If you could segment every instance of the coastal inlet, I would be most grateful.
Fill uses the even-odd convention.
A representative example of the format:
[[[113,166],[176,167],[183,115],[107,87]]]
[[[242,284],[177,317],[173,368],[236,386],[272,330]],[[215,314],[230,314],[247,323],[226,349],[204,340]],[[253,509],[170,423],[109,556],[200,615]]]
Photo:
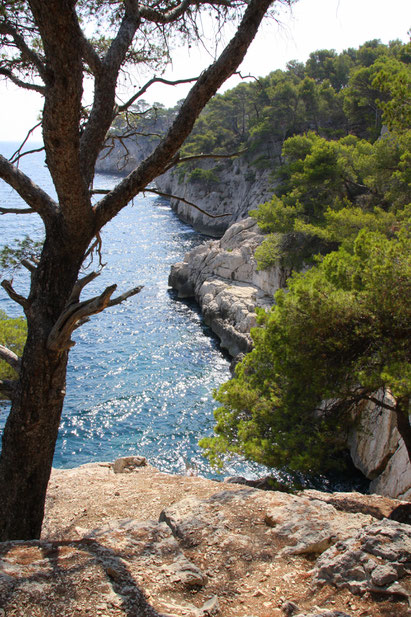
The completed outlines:
[[[188,470],[210,477],[216,477],[197,444],[200,438],[212,432],[214,403],[211,391],[229,378],[229,359],[223,354],[208,328],[203,323],[195,303],[178,301],[168,287],[167,282],[171,264],[181,260],[186,252],[206,239],[176,218],[166,200],[140,195],[114,220],[105,227],[102,234],[102,258],[106,265],[101,274],[85,291],[85,297],[94,295],[112,283],[117,283],[119,294],[136,285],[144,285],[143,290],[135,297],[94,317],[74,334],[75,346],[71,352],[67,381],[67,393],[53,466],[67,468],[94,461],[109,460],[130,454],[145,455],[153,465],[165,471],[184,473]],[[29,234],[35,238],[42,238],[41,220],[34,215],[8,215],[0,218],[1,246]],[[44,190],[53,191],[41,153],[22,159],[21,166]],[[0,189],[0,201],[10,207],[22,207],[21,199],[2,182]],[[97,175],[94,188],[110,188],[119,178],[111,175]],[[18,315],[18,308],[3,292],[0,296],[0,308],[12,315]],[[26,272],[14,274],[14,286],[23,294],[27,289]],[[226,470],[226,474],[251,472],[251,468],[241,462]],[[4,156],[13,151],[13,144],[2,144],[0,150]],[[2,406],[0,413],[0,431],[4,426],[7,410]]]

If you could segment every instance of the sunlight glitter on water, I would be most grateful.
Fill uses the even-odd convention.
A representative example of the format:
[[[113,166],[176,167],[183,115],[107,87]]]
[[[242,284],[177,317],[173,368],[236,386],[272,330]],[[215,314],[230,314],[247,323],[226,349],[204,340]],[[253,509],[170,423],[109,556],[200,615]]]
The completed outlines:
[[[205,325],[194,303],[178,301],[168,288],[167,281],[171,264],[180,260],[187,251],[206,239],[176,218],[165,200],[148,197],[139,197],[103,230],[103,261],[107,263],[100,276],[85,289],[84,297],[92,296],[114,282],[118,283],[118,294],[135,285],[144,285],[143,291],[125,303],[92,318],[90,322],[74,333],[75,346],[71,353],[67,379],[67,395],[53,465],[60,467],[73,467],[89,461],[112,460],[119,456],[130,454],[146,455],[151,463],[163,470],[184,473],[187,466],[196,468],[199,473],[209,476],[216,475],[203,458],[197,442],[200,438],[212,433],[214,403],[211,391],[229,378],[229,362]],[[11,216],[0,220],[1,243],[29,233],[40,239],[42,232],[42,223],[31,216]],[[22,166],[47,190],[52,188],[40,155],[23,159]],[[0,194],[2,201],[17,206],[22,205],[18,197],[2,184]],[[95,188],[110,188],[117,181],[117,177],[98,175],[94,184]],[[3,293],[0,297],[0,308],[16,315],[16,307]],[[20,291],[28,286],[22,272],[15,277],[15,285]],[[4,424],[5,414],[0,414],[0,431]],[[237,471],[244,473],[246,466],[241,462]]]

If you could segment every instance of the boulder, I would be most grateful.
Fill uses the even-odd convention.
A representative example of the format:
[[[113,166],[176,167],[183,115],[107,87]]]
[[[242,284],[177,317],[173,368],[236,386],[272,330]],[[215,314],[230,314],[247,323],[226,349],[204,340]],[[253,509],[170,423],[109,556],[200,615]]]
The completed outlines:
[[[411,526],[394,521],[385,519],[361,529],[349,539],[339,542],[323,553],[317,561],[313,570],[315,583],[319,585],[327,583],[340,588],[347,587],[352,593],[359,594],[370,592],[407,598],[411,597],[411,573],[408,566],[411,561]]]
[[[137,468],[147,465],[147,461],[145,457],[141,456],[130,456],[126,457],[122,457],[115,460],[113,464],[113,469],[114,473],[129,473]]]

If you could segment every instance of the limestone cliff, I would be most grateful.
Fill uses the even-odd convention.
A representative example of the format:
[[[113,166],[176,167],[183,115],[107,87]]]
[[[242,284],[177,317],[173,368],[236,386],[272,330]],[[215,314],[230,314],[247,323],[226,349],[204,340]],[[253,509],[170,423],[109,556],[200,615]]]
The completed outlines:
[[[205,321],[220,339],[222,347],[234,357],[251,350],[250,329],[256,325],[255,308],[260,307],[267,308],[272,305],[274,293],[285,284],[290,272],[278,266],[266,271],[258,271],[254,253],[264,237],[253,219],[247,218],[232,225],[220,240],[209,241],[189,252],[181,263],[172,266],[168,283],[178,292],[179,297],[194,297],[200,305]],[[356,421],[349,433],[348,443],[354,464],[371,482],[371,492],[403,499],[411,498],[411,467],[404,444],[397,430],[395,415],[370,402],[356,411]]]
[[[259,271],[254,257],[255,250],[262,242],[264,237],[253,219],[247,218],[232,225],[220,240],[209,241],[192,250],[184,257],[184,261],[173,265],[170,272],[169,285],[177,291],[180,298],[194,297],[200,306],[206,323],[220,339],[221,345],[233,357],[251,350],[250,329],[256,325],[255,307],[268,307],[272,305],[274,292],[285,285],[289,272],[279,267],[266,271]]]
[[[271,198],[273,191],[273,182],[270,177],[270,170],[258,170],[243,157],[238,159],[221,162],[217,165],[213,161],[202,162],[201,169],[208,171],[212,170],[215,178],[210,180],[190,180],[190,174],[183,174],[176,170],[168,172],[156,179],[156,184],[159,189],[169,194],[181,197],[187,201],[197,205],[213,217],[208,216],[190,205],[177,199],[171,199],[171,206],[181,220],[185,221],[198,231],[212,237],[221,237],[231,224],[248,216],[248,212],[263,202]]]

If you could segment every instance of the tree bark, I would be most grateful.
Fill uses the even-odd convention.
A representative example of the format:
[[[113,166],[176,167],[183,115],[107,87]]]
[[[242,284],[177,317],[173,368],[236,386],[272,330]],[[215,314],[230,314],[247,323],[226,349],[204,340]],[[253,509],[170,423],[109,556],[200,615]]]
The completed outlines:
[[[40,537],[47,486],[49,479],[65,393],[66,374],[68,351],[50,350],[47,343],[49,335],[65,306],[75,285],[84,254],[88,244],[87,235],[76,245],[64,239],[64,231],[56,224],[52,242],[46,240],[40,262],[33,276],[30,294],[26,311],[28,334],[21,362],[19,377],[12,399],[11,409],[4,430],[0,460],[0,541],[19,539],[31,539]]]
[[[0,460],[0,541],[39,538],[44,514],[44,505],[64,398],[66,369],[68,353],[60,354],[44,353],[44,342],[40,335],[40,328],[32,328],[32,333],[26,347],[24,363],[15,399],[3,434],[3,445]]]
[[[397,420],[397,427],[407,449],[408,456],[411,463],[411,428],[409,418],[409,404],[410,402],[408,397],[403,397],[398,399],[396,405],[395,409]]]
[[[244,0],[245,12],[238,30],[219,58],[198,78],[169,131],[151,155],[133,172],[93,208],[90,199],[90,188],[96,159],[103,145],[106,133],[115,115],[115,91],[119,72],[142,18],[134,0],[124,1],[124,18],[107,52],[101,60],[81,31],[74,2],[65,0],[29,0],[29,6],[43,44],[44,62],[35,56],[33,60],[44,83],[43,135],[48,165],[58,197],[58,204],[7,160],[0,156],[0,177],[16,190],[26,202],[43,220],[46,230],[46,238],[39,264],[32,272],[30,296],[26,299],[18,295],[10,284],[7,291],[24,309],[27,318],[28,334],[21,362],[18,381],[12,393],[12,405],[3,435],[0,459],[0,541],[33,539],[40,536],[46,493],[64,400],[66,373],[71,331],[89,315],[121,301],[140,290],[136,288],[110,301],[115,286],[110,287],[90,302],[79,302],[79,294],[87,279],[78,280],[78,274],[90,243],[104,225],[171,164],[201,111],[220,86],[238,68],[272,0]],[[82,125],[83,60],[88,64],[95,78],[94,100],[89,119]],[[190,0],[163,14],[156,10],[143,17],[164,24],[175,20],[190,5],[213,4],[207,0]]]

